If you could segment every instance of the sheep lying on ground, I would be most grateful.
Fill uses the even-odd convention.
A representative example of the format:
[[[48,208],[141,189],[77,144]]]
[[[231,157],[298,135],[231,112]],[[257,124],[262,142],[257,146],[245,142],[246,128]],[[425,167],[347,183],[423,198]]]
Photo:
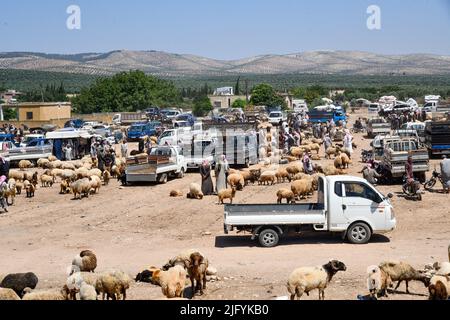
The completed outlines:
[[[175,298],[182,298],[186,282],[187,274],[185,268],[179,265],[177,265],[166,271],[156,270],[152,275],[153,281],[161,286],[162,292],[166,297],[170,299]]]
[[[204,196],[204,194],[202,193],[200,185],[196,183],[191,183],[189,189],[189,194],[188,192],[187,198],[191,199],[195,199],[202,200]]]
[[[232,188],[219,191],[218,196],[218,201],[219,206],[221,203],[223,206],[225,198],[226,199],[230,199],[230,202],[232,205],[233,201],[233,200],[236,194],[236,188],[234,187]]]
[[[0,301],[8,301],[21,300],[19,296],[11,289],[5,288],[0,288]]]
[[[46,301],[50,301],[69,300],[69,291],[66,285],[62,289],[58,290],[57,289],[53,290],[45,290],[33,291],[29,288],[24,289],[24,295],[22,299],[23,300],[33,300]]]
[[[368,289],[371,297],[375,297],[378,295],[388,297],[387,289],[393,286],[392,281],[389,275],[377,266],[370,266],[367,270],[368,275],[367,282]]]
[[[281,204],[283,199],[286,199],[288,204],[295,204],[295,197],[294,193],[290,190],[286,189],[282,189],[277,192],[277,203],[280,204]]]
[[[183,195],[182,191],[178,190],[172,190],[170,193],[170,197],[179,197],[183,196]]]
[[[197,252],[191,254],[190,259],[190,263],[188,269],[188,273],[191,281],[192,287],[192,296],[195,296],[196,291],[200,291],[200,295],[204,294],[203,290],[207,289],[206,288],[206,284],[207,280],[206,278],[208,266],[208,260],[201,254]],[[196,281],[196,286],[195,284]]]
[[[179,254],[168,261],[162,268],[162,270],[166,271],[170,269],[170,268],[174,266],[179,265],[185,268],[186,269],[189,267],[190,263],[190,258],[192,254],[197,252],[201,254],[200,250],[194,249],[189,249],[184,251],[179,253]]]
[[[234,173],[236,174],[231,174],[228,176],[227,181],[231,188],[235,188],[235,189],[240,191],[243,190],[244,186],[245,186],[245,182],[244,178],[241,173]]]
[[[429,292],[429,300],[448,300],[450,297],[450,277],[446,276],[433,276],[430,281],[430,284],[428,288]]]
[[[290,276],[287,283],[288,292],[291,294],[290,299],[293,300],[297,297],[299,301],[304,293],[309,294],[312,290],[317,289],[319,290],[319,300],[324,300],[325,298],[324,291],[329,284],[336,273],[340,271],[346,271],[346,267],[345,264],[339,261],[334,260],[321,267],[307,267],[296,269]]]
[[[270,185],[268,184],[275,185],[276,183],[276,172],[270,171],[265,171],[267,172],[262,173],[260,178],[259,181],[259,185]]]
[[[157,270],[161,270],[161,269],[154,267],[149,267],[151,268],[147,268],[141,272],[136,275],[135,280],[137,282],[150,283],[156,285],[158,285],[159,284],[155,282],[152,276],[153,276],[153,273]]]
[[[97,267],[97,260],[96,256],[92,251],[88,250],[84,250],[72,260],[72,273],[75,272],[94,272]]]
[[[23,291],[25,288],[29,288],[33,289],[37,287],[38,279],[35,274],[30,272],[31,273],[26,273],[10,274],[5,277],[0,284],[0,287],[3,288],[12,289],[15,293],[21,297],[23,296]]]
[[[390,277],[392,281],[399,281],[395,289],[396,291],[404,280],[406,283],[406,293],[410,294],[409,293],[409,281],[419,281],[423,283],[427,288],[430,279],[424,274],[416,270],[410,265],[406,263],[402,262],[385,262],[379,265],[380,269],[384,271]]]

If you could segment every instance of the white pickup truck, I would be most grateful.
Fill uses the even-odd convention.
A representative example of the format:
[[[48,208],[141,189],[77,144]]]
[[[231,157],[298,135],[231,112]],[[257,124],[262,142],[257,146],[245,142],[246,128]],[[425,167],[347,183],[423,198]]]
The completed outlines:
[[[300,233],[311,231],[320,232],[341,233],[343,238],[354,244],[367,244],[374,233],[386,233],[392,231],[396,228],[396,220],[390,199],[392,195],[385,196],[364,179],[350,176],[330,176],[319,178],[318,203],[253,205],[225,205],[224,230],[226,234],[234,230],[241,232],[251,232],[253,241],[258,238],[262,247],[274,247],[278,245],[280,237],[292,232]]]
[[[167,183],[169,177],[183,178],[187,170],[187,164],[185,159],[181,152],[181,148],[176,146],[170,147],[158,147],[153,149],[148,157],[145,154],[145,158],[137,157],[127,159],[126,183],[141,182],[157,182],[163,184]]]

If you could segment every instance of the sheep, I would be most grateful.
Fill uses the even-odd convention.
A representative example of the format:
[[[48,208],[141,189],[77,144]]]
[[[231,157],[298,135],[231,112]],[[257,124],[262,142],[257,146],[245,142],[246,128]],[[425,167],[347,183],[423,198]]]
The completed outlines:
[[[406,293],[410,294],[409,289],[409,281],[421,281],[425,286],[429,286],[429,278],[424,274],[416,270],[410,265],[406,263],[402,262],[384,262],[379,265],[380,269],[386,273],[390,277],[392,281],[399,281],[395,289],[396,291],[404,280],[406,283]]]
[[[64,170],[60,169],[53,169],[52,168],[50,176],[51,174],[56,180],[56,177],[62,178],[63,174],[64,174]]]
[[[311,141],[313,144],[323,145],[323,140],[321,139],[312,138]]]
[[[49,168],[50,164],[50,161],[47,159],[39,159],[37,162],[37,166],[40,168],[46,169],[44,168]]]
[[[69,162],[74,165],[73,166],[76,168],[74,169],[78,169],[82,167],[83,167],[84,163],[84,162],[80,160],[77,160]]]
[[[71,192],[70,185],[70,184],[68,180],[62,180],[60,184],[60,194],[67,194]]]
[[[33,165],[31,161],[27,160],[22,160],[19,162],[19,166],[20,170],[25,171],[27,169],[29,169],[33,167]]]
[[[182,191],[178,190],[172,190],[170,193],[170,197],[179,197],[183,196],[183,195]]]
[[[352,160],[350,160],[349,156],[345,153],[341,153],[340,158],[341,156],[342,165],[343,169],[348,169],[350,164],[352,164]]]
[[[311,193],[312,189],[312,182],[307,180],[297,180],[291,183],[291,190],[294,194],[296,200],[297,199],[305,198]]]
[[[290,190],[286,189],[280,189],[277,193],[278,202],[276,203],[281,204],[283,199],[286,199],[288,204],[295,204],[295,197],[294,193]]]
[[[204,194],[202,193],[200,185],[199,185],[196,183],[191,183],[189,189],[190,190],[187,196],[187,198],[191,199],[195,199],[202,200],[204,196]]]
[[[236,194],[236,188],[234,187],[230,189],[226,189],[219,191],[218,196],[218,201],[219,206],[221,203],[223,206],[225,198],[226,199],[230,199],[230,202],[232,205],[233,201],[233,200]]]
[[[343,175],[347,174],[347,172],[346,171],[342,169],[338,169],[333,166],[327,166],[323,171],[324,175],[326,176]]]
[[[236,173],[234,174],[230,174],[227,179],[227,181],[231,188],[234,188],[240,191],[243,190],[244,186],[245,186],[245,182],[244,178],[241,173]]]
[[[388,274],[382,270],[377,266],[369,266],[367,270],[368,275],[367,282],[367,286],[371,297],[375,297],[378,295],[388,297],[387,289],[392,286],[392,280]]]
[[[83,194],[85,197],[89,197],[89,195],[91,188],[90,180],[86,178],[84,179],[78,180],[74,182],[70,183],[70,189],[71,191],[74,195],[74,200],[78,199],[78,195],[80,196],[79,199],[81,199]]]
[[[340,147],[336,146],[335,147],[331,147],[326,150],[325,155],[326,158],[331,159],[331,157],[332,155],[336,157],[337,153],[341,151]]]
[[[8,182],[6,190],[4,194],[5,199],[7,200],[10,198],[11,198],[11,202],[7,202],[11,205],[13,205],[15,201],[15,199],[17,192],[17,184],[15,180],[16,179],[10,179]]]
[[[56,301],[69,300],[69,291],[66,285],[62,289],[58,290],[49,290],[33,291],[29,288],[24,289],[24,295],[22,299],[22,300],[47,301]]]
[[[450,277],[442,276],[433,276],[430,281],[430,284],[428,288],[429,292],[429,300],[448,300],[450,297]]]
[[[76,166],[75,168],[74,164],[67,162],[63,162],[61,166],[61,169],[66,170],[70,170],[74,171],[76,170]]]
[[[317,155],[319,155],[320,149],[320,145],[318,144],[312,144],[308,145],[308,147],[311,153],[311,151],[316,151]]]
[[[121,271],[117,270],[110,270],[104,273],[115,278],[116,279],[115,284],[118,289],[117,299],[123,298],[121,299],[126,300],[126,292],[130,287],[132,279],[129,276],[129,275]]]
[[[197,252],[191,254],[190,258],[190,262],[188,272],[191,281],[192,289],[192,296],[195,296],[196,291],[199,290],[202,296],[204,292],[202,291],[206,289],[206,281],[207,283],[206,275],[209,264],[208,260],[201,254]],[[196,286],[195,284],[196,281]]]
[[[293,300],[297,297],[298,301],[305,292],[308,296],[312,290],[317,289],[319,290],[319,300],[324,300],[325,296],[324,291],[327,287],[337,272],[342,271],[346,271],[346,267],[345,264],[339,261],[334,260],[320,267],[307,267],[296,269],[290,276],[287,283],[288,292],[291,294],[290,299]]]
[[[277,171],[276,176],[278,184],[279,183],[284,183],[286,179],[290,182],[291,182],[291,177],[290,175],[285,168],[281,168]]]
[[[41,186],[44,187],[52,187],[54,182],[54,180],[52,176],[47,175],[43,174],[40,178],[41,182]]]
[[[341,154],[339,154],[335,157],[334,162],[334,164],[335,168],[340,169],[342,169],[343,165],[343,163],[342,159]]]
[[[111,177],[111,175],[109,171],[107,170],[105,170],[102,175],[105,187],[106,186],[109,184]]]
[[[48,159],[50,162],[54,162],[58,160],[55,156],[51,155],[53,156],[49,156]]]
[[[90,300],[97,300],[97,293],[95,287],[86,283],[87,282],[83,282],[80,287],[79,293],[80,297],[80,300],[85,300],[83,301]]]
[[[298,159],[299,159],[303,156],[304,152],[304,149],[297,147],[293,147],[292,149],[291,147],[290,153],[292,156]]]
[[[90,177],[88,168],[82,167],[75,170],[75,174],[77,177],[77,179],[89,178]]]
[[[170,299],[177,298],[182,298],[186,282],[187,273],[184,267],[177,265],[166,271],[159,270],[153,271],[152,277],[154,282],[159,284],[161,287],[163,295]]]
[[[190,249],[179,253],[178,255],[169,260],[169,262],[165,264],[162,268],[163,272],[168,270],[172,267],[178,265],[180,265],[184,267],[184,268],[188,268],[189,266],[190,260],[190,256],[194,253],[199,252],[197,253],[201,253],[199,250],[195,249]]]
[[[26,288],[30,288],[32,289],[36,288],[38,281],[38,277],[34,273],[28,272],[30,273],[24,273],[10,274],[5,277],[0,284],[0,287],[3,288],[11,289],[18,295],[22,298],[23,294],[23,290]]]
[[[72,260],[72,270],[74,270],[84,272],[90,272],[94,273],[96,268],[97,268],[97,258],[95,254],[90,250],[84,250]]]
[[[121,175],[121,171],[120,169],[121,167],[117,165],[113,165],[115,166],[112,166],[111,171],[111,177],[116,178]]]
[[[64,170],[63,170],[61,175],[61,179],[72,181],[76,180],[77,176],[76,177],[75,171],[66,169]]]
[[[92,176],[89,180],[90,180],[90,189],[92,194],[94,194],[99,193],[102,183],[101,184],[101,179],[96,176]]]
[[[299,159],[296,157],[290,156],[286,156],[286,155],[282,157],[282,160],[287,160],[289,164],[290,163],[297,161]]]
[[[24,183],[25,191],[26,189],[27,198],[33,198],[35,196],[35,192],[36,188],[32,183],[27,180],[25,180]]]
[[[17,181],[23,181],[24,179],[24,173],[16,170],[10,170],[9,173],[8,178],[11,179],[15,179]]]
[[[135,280],[137,282],[150,283],[156,285],[158,285],[159,284],[155,282],[152,276],[153,276],[153,273],[157,270],[162,270],[160,269],[155,267],[151,267],[144,270],[136,275]]]
[[[290,165],[286,167],[286,171],[287,171],[291,178],[297,174],[303,172],[303,166],[302,166],[298,163],[291,163]]]
[[[52,161],[51,164],[52,168],[55,169],[62,169],[63,162],[59,160],[54,160],[56,161]]]
[[[87,272],[81,272],[77,271],[77,272],[71,274],[68,278],[66,282],[66,286],[68,287],[71,300],[76,300],[76,294],[80,292],[81,286],[84,283],[95,287],[97,281],[102,274],[98,274]],[[73,270],[75,268],[72,268],[72,272]]]
[[[24,186],[23,182],[21,182],[17,181],[16,184],[16,193],[17,195],[21,195],[23,188],[24,190]]]
[[[268,184],[275,185],[276,183],[277,178],[276,177],[276,172],[272,171],[267,171],[263,173],[262,173],[260,178],[259,181],[259,185],[264,185]]]
[[[91,176],[95,175],[99,177],[100,178],[102,178],[102,171],[98,169],[93,169],[89,170],[89,176]]]
[[[12,301],[21,300],[19,296],[11,289],[5,288],[0,288],[0,301]]]

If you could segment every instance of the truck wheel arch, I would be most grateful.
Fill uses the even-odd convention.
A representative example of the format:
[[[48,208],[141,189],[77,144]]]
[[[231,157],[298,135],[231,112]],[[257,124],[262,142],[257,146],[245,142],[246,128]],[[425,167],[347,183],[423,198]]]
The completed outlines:
[[[266,226],[258,226],[255,230],[254,228],[253,235],[254,237],[258,236],[260,232],[261,232],[266,229],[272,229],[276,231],[277,231],[280,236],[283,235],[284,232],[283,231],[279,226],[274,226],[268,225]]]
[[[369,242],[372,237],[374,233],[374,230],[371,224],[367,221],[362,220],[358,220],[351,223],[351,224],[345,232],[343,238],[347,238],[349,237],[349,233],[350,231],[355,225],[360,224],[365,225],[369,228],[370,234]]]

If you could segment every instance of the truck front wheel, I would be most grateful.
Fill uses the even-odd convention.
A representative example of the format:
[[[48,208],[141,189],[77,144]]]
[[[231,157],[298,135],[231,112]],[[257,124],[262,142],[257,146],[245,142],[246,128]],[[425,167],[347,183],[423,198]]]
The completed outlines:
[[[370,227],[367,224],[363,223],[356,223],[349,228],[347,232],[347,238],[350,243],[355,244],[366,244],[370,241],[372,234]]]
[[[271,229],[264,229],[259,235],[259,242],[262,247],[269,248],[275,247],[278,245],[279,241],[279,236],[277,232],[275,230]]]

